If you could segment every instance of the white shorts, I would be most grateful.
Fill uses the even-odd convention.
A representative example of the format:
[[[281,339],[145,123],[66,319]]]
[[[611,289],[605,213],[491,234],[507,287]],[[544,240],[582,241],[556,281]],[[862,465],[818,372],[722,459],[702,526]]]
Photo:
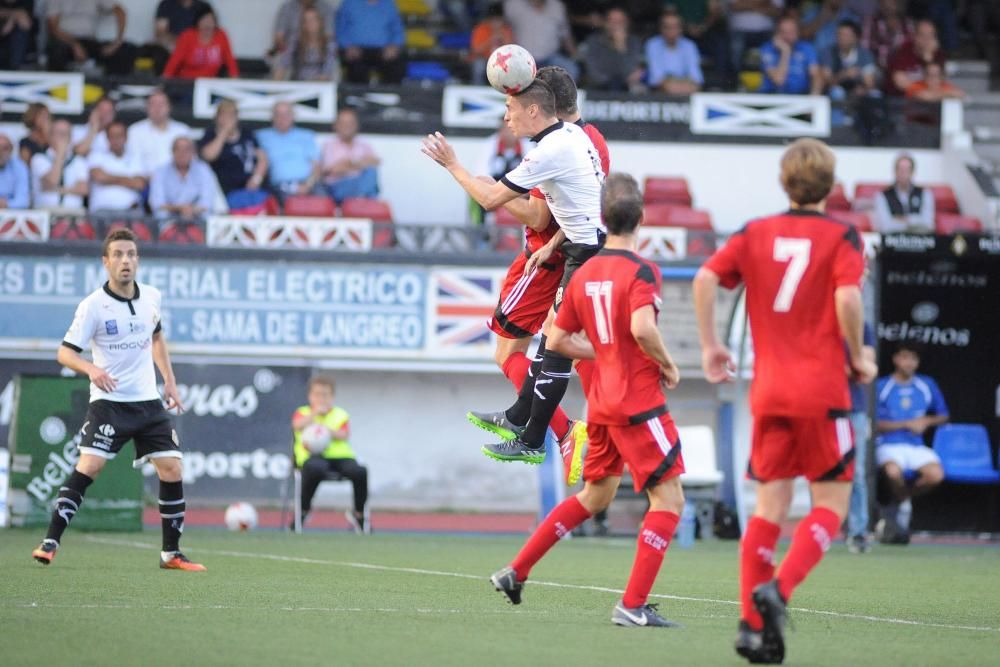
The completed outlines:
[[[894,463],[905,471],[916,471],[929,464],[941,464],[940,459],[934,450],[926,446],[902,444],[884,444],[876,447],[876,463],[880,467],[889,462]]]

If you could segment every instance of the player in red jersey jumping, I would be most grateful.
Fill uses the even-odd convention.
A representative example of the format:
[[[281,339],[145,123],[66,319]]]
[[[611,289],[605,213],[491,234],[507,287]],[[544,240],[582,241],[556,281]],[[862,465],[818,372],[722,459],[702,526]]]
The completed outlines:
[[[552,308],[562,278],[565,258],[557,246],[565,239],[553,218],[541,189],[533,188],[528,198],[516,199],[503,205],[525,225],[525,250],[517,256],[508,269],[495,313],[488,321],[488,326],[497,336],[495,362],[519,392],[524,386],[533,363],[541,364],[544,346],[540,345],[533,360],[528,358],[527,353],[532,337],[550,325],[554,315]],[[548,66],[538,70],[537,77],[549,85],[555,95],[557,117],[562,121],[575,124],[582,128],[597,151],[603,173],[607,175],[610,168],[610,156],[604,137],[596,127],[582,120],[577,103],[577,87],[571,75],[562,67]],[[586,425],[583,421],[573,422],[558,406],[549,424],[559,443],[564,462],[564,471],[567,484],[572,485],[579,480],[586,437]],[[586,394],[594,364],[588,360],[575,364]]]
[[[539,526],[510,565],[491,575],[492,584],[514,604],[518,604],[531,568],[561,539],[597,511],[605,509],[614,497],[627,463],[637,492],[645,490],[651,505],[640,530],[635,560],[623,598],[613,607],[612,623],[628,627],[669,627],[675,624],[663,618],[647,600],[682,511],[684,499],[679,477],[684,470],[677,430],[667,409],[662,384],[672,390],[679,381],[679,372],[663,342],[656,321],[660,305],[661,276],[658,267],[636,255],[636,230],[642,217],[643,201],[634,178],[624,174],[609,175],[602,196],[602,213],[609,233],[604,249],[576,271],[565,290],[564,299],[548,340],[550,347],[571,358],[596,360],[588,401],[588,434],[590,442],[583,467],[585,484],[581,492],[558,505]]]
[[[823,203],[834,183],[835,156],[823,142],[802,138],[791,145],[781,159],[781,183],[792,204],[788,212],[750,222],[706,262],[694,279],[694,299],[702,347],[705,378],[714,383],[728,381],[735,369],[731,355],[718,338],[714,315],[717,288],[744,284],[755,355],[750,404],[754,422],[748,475],[759,481],[756,507],[741,542],[741,619],[735,649],[752,663],[782,663],[785,654],[784,629],[787,601],[831,545],[847,513],[853,475],[854,442],[849,420],[848,372],[862,383],[870,383],[878,370],[863,354],[861,282],[863,271],[862,243],[855,228],[822,215]],[[796,527],[789,550],[776,572],[774,550],[793,495],[793,480],[802,475],[810,482],[813,509]],[[849,369],[845,372],[844,341],[849,349]]]

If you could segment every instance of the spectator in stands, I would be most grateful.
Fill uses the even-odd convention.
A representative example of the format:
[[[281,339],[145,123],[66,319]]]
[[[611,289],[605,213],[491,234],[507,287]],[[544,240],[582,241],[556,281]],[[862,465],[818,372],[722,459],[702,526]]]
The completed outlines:
[[[642,43],[638,37],[630,33],[628,16],[621,8],[613,8],[607,11],[604,21],[604,29],[593,33],[587,38],[581,47],[581,58],[585,66],[588,87],[599,90],[624,91],[638,91],[643,89],[642,80],[644,75]]]
[[[228,36],[225,31],[218,26],[216,14],[210,6],[204,6],[196,13],[195,26],[186,30],[178,37],[176,46],[163,71],[163,77],[189,79],[220,77],[224,68],[229,77],[239,78],[238,65],[232,51]]]
[[[495,2],[488,9],[485,17],[474,28],[471,34],[469,59],[472,65],[472,83],[477,85],[486,83],[485,71],[488,59],[494,50],[500,46],[514,41],[512,29],[505,19],[502,4]]]
[[[295,465],[302,470],[301,507],[303,524],[311,506],[312,500],[318,486],[330,473],[335,473],[351,481],[353,488],[354,511],[348,511],[345,516],[357,533],[368,532],[366,509],[368,490],[368,479],[367,468],[359,464],[349,443],[350,435],[349,414],[343,409],[334,405],[335,391],[335,380],[329,375],[316,375],[310,381],[308,387],[308,404],[297,409],[292,417]],[[322,426],[320,437],[325,436],[330,442],[320,453],[311,453],[304,443],[304,431],[316,425]],[[310,433],[310,439],[317,434]]]
[[[149,204],[154,215],[161,219],[176,218],[186,221],[196,220],[213,211],[217,187],[215,176],[210,167],[203,161],[197,159],[194,141],[186,136],[179,136],[174,140],[172,148],[172,160],[155,171],[150,182]]]
[[[27,209],[30,204],[30,186],[28,170],[24,164],[14,153],[14,146],[10,139],[4,134],[0,134],[0,209]]]
[[[35,154],[44,152],[48,147],[51,124],[51,115],[46,105],[36,102],[29,103],[22,117],[22,121],[28,132],[19,142],[18,150],[21,161],[28,165]]]
[[[854,436],[855,457],[854,458],[855,470],[851,493],[846,534],[848,550],[856,554],[868,553],[871,548],[868,532],[869,518],[868,485],[868,459],[870,448],[871,422],[868,410],[869,401],[867,387],[853,380],[849,382],[851,401],[851,410],[850,419]],[[863,327],[863,354],[869,362],[876,364],[875,334],[872,326],[866,321]],[[861,283],[863,290],[865,280]]]
[[[954,0],[925,0],[921,3],[923,7],[914,12],[918,17],[928,19],[934,23],[941,42],[942,47],[948,54],[953,54],[959,46],[958,18],[956,6],[963,3],[959,3]]]
[[[730,45],[730,54],[733,59],[733,71],[740,72],[743,68],[743,63],[746,52],[751,49],[761,47],[772,37],[775,26],[775,19],[779,16],[784,5],[784,0],[728,0]]]
[[[206,129],[198,144],[202,159],[211,166],[227,199],[231,193],[242,191],[258,191],[262,186],[268,170],[267,156],[258,144],[253,132],[240,126],[236,104],[228,99],[219,102],[216,110],[215,125]],[[242,208],[231,201],[230,208]]]
[[[334,134],[322,147],[322,173],[326,187],[332,199],[339,204],[348,198],[360,197],[367,198],[378,198],[378,181],[377,170],[380,160],[371,145],[357,136],[360,128],[357,112],[351,108],[343,108],[339,112],[333,126]]]
[[[301,13],[301,25],[292,38],[287,49],[275,56],[274,79],[304,81],[319,80],[335,82],[339,80],[340,70],[336,44],[320,11],[314,7],[307,7]]]
[[[147,118],[134,123],[128,131],[129,152],[134,152],[138,157],[146,178],[150,177],[155,170],[171,159],[171,148],[175,139],[179,136],[189,135],[191,131],[187,125],[172,119],[170,98],[160,89],[156,89],[147,97],[146,104]]]
[[[793,16],[785,16],[779,20],[773,40],[761,47],[761,66],[764,74],[761,92],[783,94],[820,94],[823,87],[823,80],[816,52],[810,43],[799,39],[798,24]]]
[[[88,158],[91,185],[89,199],[90,212],[113,211],[134,211],[140,214],[143,203],[143,193],[147,186],[148,180],[138,153],[127,151],[128,129],[122,121],[115,120],[107,129],[109,148],[107,152],[93,154]]]
[[[862,44],[872,52],[879,70],[884,72],[888,69],[890,55],[913,35],[914,28],[913,23],[899,7],[897,0],[879,0],[879,9],[866,20],[863,26],[862,39]]]
[[[701,54],[711,60],[717,83],[725,88],[733,88],[732,58],[730,54],[730,38],[723,0],[678,0],[673,2],[685,28],[685,34],[696,43]]]
[[[115,102],[107,96],[102,96],[95,103],[90,112],[87,124],[79,126],[73,128],[72,135],[73,153],[82,157],[86,157],[92,152],[108,151],[108,144],[106,130],[116,118],[116,109]]]
[[[405,39],[401,17],[394,0],[344,0],[337,12],[335,34],[341,48],[341,58],[346,67],[347,82],[369,84],[373,72],[379,73],[381,83],[399,84],[405,75],[405,62],[402,55]]]
[[[912,82],[905,92],[906,97],[926,102],[940,102],[946,99],[963,99],[965,95],[964,91],[946,80],[944,74],[942,66],[935,62],[929,62],[924,64],[924,74],[922,80]]]
[[[847,20],[840,23],[837,29],[836,43],[821,54],[820,60],[824,79],[828,94],[834,100],[841,101],[851,98],[857,98],[871,94],[877,94],[877,71],[872,53],[859,44],[860,27],[852,21]]]
[[[209,5],[201,0],[160,0],[156,10],[154,25],[154,44],[145,47],[145,51],[153,58],[155,72],[162,73],[170,54],[175,50],[178,37],[186,30],[193,27],[200,12]]]
[[[913,176],[915,169],[915,163],[912,156],[904,153],[898,156],[895,161],[895,183],[875,198],[875,230],[884,233],[906,232],[925,233],[932,233],[935,225],[935,202],[933,192],[928,189],[920,188],[913,183]]]
[[[939,457],[923,440],[926,430],[947,422],[949,418],[948,409],[940,389],[932,378],[916,373],[920,360],[920,351],[914,344],[905,342],[898,345],[892,358],[894,371],[892,375],[879,379],[876,385],[877,406],[876,410],[877,434],[876,460],[880,473],[889,486],[890,502],[881,508],[881,520],[876,531],[883,543],[904,544],[909,542],[909,521],[912,510],[910,498],[928,493],[943,481],[944,474]],[[916,473],[916,480],[911,485],[905,478],[906,473]]]
[[[307,9],[314,9],[320,13],[324,28],[331,37],[336,36],[334,32],[334,8],[325,0],[286,0],[281,6],[276,14],[274,26],[274,41],[271,53],[275,55],[280,55],[286,51],[292,42],[297,40],[302,24],[302,13]]]
[[[660,35],[651,38],[646,42],[645,49],[649,86],[671,95],[689,95],[699,90],[704,82],[700,64],[700,55],[694,42],[683,36],[682,20],[676,11],[668,10],[661,16],[659,24]]]
[[[320,174],[319,151],[314,131],[294,126],[294,110],[289,102],[278,102],[273,107],[271,127],[257,130],[256,135],[257,142],[266,154],[269,165],[269,179],[272,189],[280,196],[291,194],[311,194],[319,181]]]
[[[91,59],[100,63],[108,74],[124,75],[132,72],[136,51],[134,46],[124,40],[127,18],[126,10],[114,0],[49,0],[47,13],[48,41],[47,47],[48,69],[55,71],[65,71],[71,63],[81,66]],[[110,42],[100,42],[97,38],[100,18],[113,13],[117,25],[116,38]]]
[[[843,22],[848,21],[860,26],[862,17],[849,7],[847,0],[823,0],[814,3],[803,12],[800,21],[801,38],[812,43],[817,53],[822,54],[835,46],[838,28]]]
[[[935,62],[943,67],[945,63],[945,56],[938,42],[934,24],[928,20],[920,20],[916,25],[912,39],[906,41],[890,55],[885,83],[887,95],[902,96],[912,84],[922,79],[925,65],[930,62]]]
[[[565,7],[561,0],[504,0],[504,15],[512,27],[515,41],[529,51],[534,57],[539,68],[548,65],[560,66],[567,70],[574,79],[579,78],[579,67],[576,62],[576,45],[571,32]]]
[[[84,209],[84,199],[89,193],[89,173],[86,158],[74,153],[71,141],[72,127],[68,120],[58,119],[52,125],[50,146],[45,152],[34,155],[31,160],[30,167],[33,198],[33,207],[39,209]]]
[[[34,0],[0,0],[0,69],[15,70],[20,69],[27,55],[34,28]]]

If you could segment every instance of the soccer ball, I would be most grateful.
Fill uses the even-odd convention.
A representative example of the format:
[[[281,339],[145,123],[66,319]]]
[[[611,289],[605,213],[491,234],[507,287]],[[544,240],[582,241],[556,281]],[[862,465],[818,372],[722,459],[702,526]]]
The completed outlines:
[[[232,531],[245,531],[250,530],[256,527],[258,523],[258,516],[257,512],[253,506],[246,502],[237,502],[228,506],[225,512],[224,520],[228,529]]]
[[[536,75],[537,71],[535,60],[527,50],[517,44],[508,44],[498,47],[489,57],[486,70],[488,80],[491,86],[498,91],[512,96],[522,91],[532,83]]]
[[[332,440],[332,433],[325,425],[318,423],[313,423],[306,427],[302,432],[302,440],[303,444],[308,451],[313,454],[321,454],[329,445]]]

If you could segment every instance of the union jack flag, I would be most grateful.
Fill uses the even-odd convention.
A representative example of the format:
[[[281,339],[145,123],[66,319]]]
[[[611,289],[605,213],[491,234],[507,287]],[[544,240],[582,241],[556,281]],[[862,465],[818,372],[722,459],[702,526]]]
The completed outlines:
[[[492,334],[485,324],[496,308],[504,273],[496,270],[466,270],[437,270],[433,272],[434,290],[434,317],[431,324],[432,349],[445,350],[465,349],[470,351],[490,343]]]

